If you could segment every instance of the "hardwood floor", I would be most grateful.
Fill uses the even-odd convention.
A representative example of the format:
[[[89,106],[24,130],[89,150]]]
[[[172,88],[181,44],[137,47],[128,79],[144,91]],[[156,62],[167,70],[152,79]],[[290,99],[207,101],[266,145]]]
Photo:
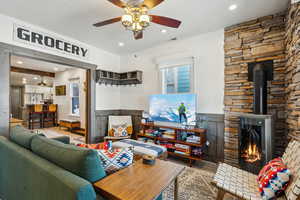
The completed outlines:
[[[44,134],[48,137],[50,138],[53,137],[64,136],[62,135],[68,136],[70,137],[71,143],[77,144],[78,143],[85,143],[85,137],[84,135],[72,133],[63,128],[61,129],[58,127],[50,127],[52,128],[36,129],[40,132]]]

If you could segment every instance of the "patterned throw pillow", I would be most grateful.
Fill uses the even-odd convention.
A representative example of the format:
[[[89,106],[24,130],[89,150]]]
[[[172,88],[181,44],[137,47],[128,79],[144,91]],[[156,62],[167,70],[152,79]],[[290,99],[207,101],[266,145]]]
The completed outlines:
[[[110,174],[131,165],[133,161],[133,149],[131,148],[116,148],[118,149],[108,150],[98,150],[98,153],[102,162],[104,168],[107,173]]]
[[[109,145],[108,142],[102,142],[104,143],[92,144],[77,144],[78,147],[81,147],[86,148],[99,150],[101,149],[105,150],[109,149]]]
[[[281,158],[275,158],[265,165],[260,172],[257,179],[259,186],[259,191],[263,199],[267,200],[272,199],[273,199],[282,195],[287,187],[289,182],[291,173],[283,162]]]
[[[117,125],[112,125],[110,130],[109,131],[109,136],[117,137],[121,137],[128,136],[128,134],[132,134],[132,126],[128,126],[128,125],[126,122],[125,124]]]

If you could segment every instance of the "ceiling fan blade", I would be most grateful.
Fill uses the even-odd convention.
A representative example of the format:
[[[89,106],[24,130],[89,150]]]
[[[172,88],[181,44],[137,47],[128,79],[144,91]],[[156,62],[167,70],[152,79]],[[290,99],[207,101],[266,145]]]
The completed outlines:
[[[118,18],[115,18],[107,20],[93,24],[93,26],[98,27],[104,26],[110,24],[117,22],[121,20],[121,17],[116,17]]]
[[[155,7],[164,1],[165,0],[144,0],[143,6],[144,5],[149,9],[151,9]]]
[[[162,25],[174,28],[178,28],[180,26],[181,22],[181,21],[174,19],[166,17],[153,15],[150,15],[152,19],[151,20],[152,22]]]
[[[119,7],[123,8],[127,5],[124,3],[120,0],[107,0],[110,2]]]
[[[135,40],[142,39],[143,37],[143,31],[138,31],[140,32],[134,32],[134,36]]]

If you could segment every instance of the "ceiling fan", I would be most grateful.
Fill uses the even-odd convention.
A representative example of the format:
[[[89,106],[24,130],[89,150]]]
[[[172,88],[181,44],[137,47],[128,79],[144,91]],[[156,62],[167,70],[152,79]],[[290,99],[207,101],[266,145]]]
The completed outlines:
[[[136,40],[143,38],[143,32],[145,28],[149,26],[151,22],[165,26],[175,28],[179,28],[181,21],[163,16],[151,15],[148,14],[148,11],[163,2],[165,0],[107,0],[110,2],[119,7],[123,8],[126,13],[122,16],[100,22],[94,24],[95,27],[99,27],[114,23],[121,21],[123,26],[128,30],[132,31]]]
[[[44,77],[42,75],[41,78],[41,82],[38,83],[39,86],[47,86],[46,81],[44,81]]]

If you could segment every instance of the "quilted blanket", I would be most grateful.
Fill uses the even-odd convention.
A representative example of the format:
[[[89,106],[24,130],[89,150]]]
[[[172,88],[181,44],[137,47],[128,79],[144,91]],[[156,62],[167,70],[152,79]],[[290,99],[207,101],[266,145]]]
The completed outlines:
[[[126,139],[116,142],[113,143],[113,148],[120,148],[133,147],[134,151],[134,154],[143,155],[148,155],[156,157],[158,157],[168,150],[165,147],[151,143],[145,143],[143,142],[130,139]]]

